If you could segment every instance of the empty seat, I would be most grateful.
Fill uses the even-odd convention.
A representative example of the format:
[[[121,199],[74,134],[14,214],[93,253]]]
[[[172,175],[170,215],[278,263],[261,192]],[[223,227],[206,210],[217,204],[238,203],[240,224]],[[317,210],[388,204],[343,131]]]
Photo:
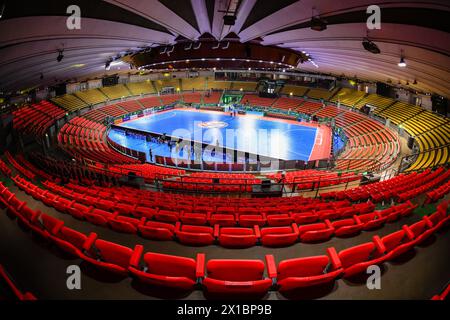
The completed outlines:
[[[107,241],[99,239],[90,238],[84,245],[85,255],[83,258],[85,261],[99,268],[113,273],[118,275],[125,276],[128,274],[128,269],[130,265],[130,260],[133,255],[133,250],[127,247],[123,246]]]
[[[183,212],[180,216],[180,221],[184,223],[184,224],[195,225],[206,225],[207,221],[207,214],[205,213],[199,213]]]
[[[377,212],[373,212],[371,213],[363,214],[358,216],[360,220],[363,224],[363,230],[373,230],[378,228],[384,225],[387,219],[387,217],[381,217]]]
[[[85,212],[83,215],[86,220],[93,224],[101,226],[105,226],[108,224],[108,220],[114,216],[110,213],[106,211],[99,209],[93,209],[89,212]]]
[[[295,222],[296,223],[301,225],[302,224],[307,224],[311,223],[316,222],[319,218],[318,214],[312,211],[308,211],[304,212],[296,212],[292,213],[292,216]]]
[[[153,215],[155,220],[163,222],[175,222],[179,221],[178,212],[166,210],[159,210]]]
[[[381,240],[385,248],[388,255],[387,260],[391,260],[396,258],[402,254],[408,251],[414,247],[414,234],[408,226],[404,225],[401,230],[394,232],[383,237]]]
[[[145,218],[141,218],[140,220],[135,218],[123,216],[115,216],[117,217],[110,218],[108,221],[109,226],[114,230],[118,231],[119,232],[136,234],[138,230],[139,225],[141,225],[145,223]]]
[[[334,232],[334,228],[329,220],[325,220],[325,222],[321,223],[316,223],[312,224],[304,225],[298,227],[299,237],[302,242],[315,242],[326,241],[330,239]]]
[[[332,224],[333,228],[335,229],[334,234],[339,237],[344,237],[356,235],[362,231],[364,225],[356,215],[351,219],[345,219],[334,221]]]
[[[179,241],[184,244],[196,246],[210,245],[214,243],[215,238],[214,234],[214,230],[212,227],[206,226],[186,225],[182,225],[178,222],[176,225],[176,229],[175,233]]]
[[[220,228],[216,224],[215,234],[219,241],[220,245],[226,247],[239,248],[243,248],[252,246],[256,244],[260,237],[260,231],[258,226],[254,226],[253,228],[224,227]]]
[[[264,277],[265,266],[263,261],[259,260],[244,260],[222,259],[212,259],[207,262],[205,275],[202,283],[207,293],[215,296],[226,297],[230,297],[260,298],[266,294],[272,285],[272,279]],[[268,256],[265,257],[267,262]]]
[[[294,222],[291,226],[283,227],[269,227],[261,229],[261,243],[265,246],[275,247],[280,246],[287,246],[291,245],[297,241],[299,232],[297,226]]]
[[[242,214],[240,213],[238,217],[238,221],[240,226],[245,227],[252,227],[256,225],[259,226],[263,226],[267,223],[266,217],[264,213],[254,213],[250,214],[248,213]]]
[[[175,232],[175,226],[171,224],[167,223],[150,221],[146,221],[145,225],[139,225],[138,228],[141,235],[146,238],[157,240],[172,240],[174,236]]]
[[[335,248],[327,248],[327,255],[290,259],[281,261],[277,268],[277,283],[279,287],[279,291],[282,293],[288,292],[296,289],[318,285],[323,285],[334,281],[337,277],[341,275],[343,270]]]
[[[338,255],[343,267],[344,271],[343,278],[350,278],[360,274],[366,271],[368,266],[373,265],[378,265],[382,263],[389,257],[383,253],[386,251],[383,244],[378,236],[373,236],[373,242],[365,243],[340,251]]]
[[[217,224],[221,226],[235,226],[236,224],[236,222],[234,214],[219,214],[215,213],[217,214],[208,214],[208,220],[210,224],[211,225],[215,225]]]
[[[204,272],[204,268],[205,258],[204,254],[198,254],[196,260],[189,258],[149,252],[144,254],[143,259],[145,266],[139,266],[143,251],[142,245],[137,245],[130,263],[129,269],[131,274],[136,277],[139,281],[152,286],[163,287],[185,291],[194,289],[199,278],[203,276]]]

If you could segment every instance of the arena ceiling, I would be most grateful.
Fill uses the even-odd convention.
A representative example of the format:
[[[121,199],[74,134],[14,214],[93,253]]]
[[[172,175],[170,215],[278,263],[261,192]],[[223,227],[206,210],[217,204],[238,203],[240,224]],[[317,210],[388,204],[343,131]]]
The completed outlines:
[[[116,56],[150,47],[173,44],[177,39],[184,38],[195,41],[202,35],[209,33],[219,41],[233,31],[242,42],[258,39],[263,44],[303,51],[310,55],[317,67],[311,61],[298,65],[299,70],[351,77],[366,80],[388,82],[417,90],[434,93],[450,97],[450,3],[446,0],[422,1],[380,0],[376,2],[381,8],[381,30],[367,30],[366,21],[369,16],[366,12],[367,7],[373,4],[373,0],[323,0],[319,1],[301,0],[128,0],[89,0],[75,1],[69,0],[47,1],[0,0],[0,89],[5,90],[17,90],[40,85],[51,85],[67,80],[105,75],[105,62]],[[73,3],[81,8],[81,29],[69,30],[66,25],[68,16],[67,9]],[[310,29],[312,14],[327,21],[327,28],[321,32]],[[367,36],[380,48],[381,54],[373,54],[363,49],[362,40]],[[224,14],[237,17],[233,26],[224,24]],[[403,54],[408,66],[400,68],[397,64]],[[59,63],[56,58],[62,48],[64,57]],[[108,72],[118,72],[113,68]]]

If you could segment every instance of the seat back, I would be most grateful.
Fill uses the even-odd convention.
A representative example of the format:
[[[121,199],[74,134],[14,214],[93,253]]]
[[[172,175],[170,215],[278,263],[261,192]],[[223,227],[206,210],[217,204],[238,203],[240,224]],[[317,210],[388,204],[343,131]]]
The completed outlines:
[[[181,257],[163,254],[149,252],[144,255],[144,260],[148,268],[147,273],[175,277],[185,277],[191,279],[195,281],[196,277],[195,270],[196,272],[196,264],[195,260],[191,258]]]
[[[322,255],[324,256],[319,256],[300,258],[284,260],[279,263],[277,279],[280,280],[290,277],[305,277],[321,275],[329,262],[329,257]]]
[[[104,240],[99,239],[95,241],[95,247],[99,250],[101,257],[103,261],[115,264],[125,268],[128,268],[132,254],[133,254],[133,250],[127,247],[123,246]]]
[[[242,260],[220,259],[213,259],[208,261],[207,266],[207,276],[214,279],[228,281],[253,281],[262,279],[265,267],[264,262],[260,260]]]

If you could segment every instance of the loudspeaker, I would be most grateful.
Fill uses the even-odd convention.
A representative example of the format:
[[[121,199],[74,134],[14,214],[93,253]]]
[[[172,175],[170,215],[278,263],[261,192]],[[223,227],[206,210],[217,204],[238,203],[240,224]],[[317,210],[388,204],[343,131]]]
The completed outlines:
[[[414,145],[415,139],[414,137],[409,137],[407,143],[408,148],[411,149],[412,149]]]

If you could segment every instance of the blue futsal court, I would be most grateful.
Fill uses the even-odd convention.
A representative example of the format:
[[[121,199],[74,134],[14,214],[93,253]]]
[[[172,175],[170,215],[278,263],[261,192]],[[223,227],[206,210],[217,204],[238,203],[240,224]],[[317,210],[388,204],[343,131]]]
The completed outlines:
[[[120,127],[133,129],[149,133],[165,134],[169,136],[173,136],[225,147],[236,150],[284,160],[309,160],[319,131],[315,126],[309,126],[291,121],[264,118],[253,115],[239,115],[234,117],[227,113],[211,111],[201,111],[176,109],[168,111],[157,113],[127,121],[116,125]],[[121,129],[112,128],[109,133],[109,137],[115,142],[128,148],[147,153],[147,158],[150,147],[153,155],[168,156],[173,156],[167,145],[146,141],[144,136],[133,134],[126,135]],[[204,161],[218,160],[222,159],[222,155],[205,152],[203,156]],[[185,158],[180,150],[179,158]],[[171,152],[175,152],[174,147]]]

